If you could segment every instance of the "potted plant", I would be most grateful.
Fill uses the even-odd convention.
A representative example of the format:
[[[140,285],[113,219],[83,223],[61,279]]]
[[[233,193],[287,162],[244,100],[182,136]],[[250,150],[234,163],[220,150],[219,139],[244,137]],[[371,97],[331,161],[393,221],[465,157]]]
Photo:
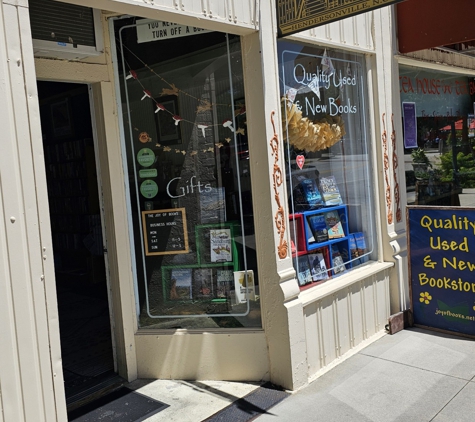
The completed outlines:
[[[420,178],[421,175],[427,173],[429,168],[432,168],[432,164],[431,164],[429,159],[425,152],[421,147],[416,149],[412,150],[411,154],[412,160],[412,164],[416,178]]]

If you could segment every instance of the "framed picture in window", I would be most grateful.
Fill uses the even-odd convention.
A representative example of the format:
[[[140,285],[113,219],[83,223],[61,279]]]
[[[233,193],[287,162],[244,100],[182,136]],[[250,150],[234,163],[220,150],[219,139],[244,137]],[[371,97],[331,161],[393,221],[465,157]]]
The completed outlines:
[[[238,246],[235,240],[238,233],[239,228],[237,224],[233,222],[226,222],[228,223],[195,225],[196,245],[199,265],[212,266],[232,266],[236,271],[239,267],[239,253]]]
[[[155,98],[156,103],[153,103],[155,112],[157,108],[157,102],[159,105],[159,111],[155,113],[156,119],[158,142],[163,145],[178,144],[182,144],[180,125],[174,117],[179,115],[178,97],[174,95],[170,95],[168,96],[163,96]]]

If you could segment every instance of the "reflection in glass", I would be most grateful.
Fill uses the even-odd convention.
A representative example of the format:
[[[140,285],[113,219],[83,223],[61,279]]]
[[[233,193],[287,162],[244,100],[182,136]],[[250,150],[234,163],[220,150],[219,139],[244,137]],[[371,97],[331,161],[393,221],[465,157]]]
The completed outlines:
[[[241,54],[239,37],[169,23],[129,18],[115,20],[125,141],[136,265],[140,327],[203,329],[225,327],[261,327],[258,277],[254,237]],[[160,40],[154,40],[154,34],[160,35]],[[146,35],[149,27],[152,35]]]
[[[403,113],[403,122],[405,145],[405,168],[408,204],[436,206],[475,206],[475,199],[470,190],[475,188],[475,121],[474,117],[475,85],[474,78],[458,74],[432,71],[405,66],[400,66],[400,91],[404,109],[409,108],[404,104],[412,104],[414,109],[411,116],[415,118],[415,124],[409,125],[405,122],[410,118]],[[406,142],[407,138],[415,139],[412,143]]]
[[[368,153],[369,142],[367,138],[366,122],[364,61],[362,56],[287,42],[278,42],[283,123],[286,146],[286,157],[288,169],[287,185],[291,215],[290,220],[293,258],[300,286],[310,286],[331,280],[375,258],[374,243],[374,212],[372,172]]]

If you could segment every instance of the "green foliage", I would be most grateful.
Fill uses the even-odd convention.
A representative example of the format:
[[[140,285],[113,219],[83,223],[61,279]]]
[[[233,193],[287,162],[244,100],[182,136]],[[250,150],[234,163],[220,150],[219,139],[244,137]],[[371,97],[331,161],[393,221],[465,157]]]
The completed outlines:
[[[471,188],[475,187],[475,161],[472,154],[464,154],[460,151],[456,157],[458,173],[457,175],[460,186],[464,188]],[[453,171],[453,159],[452,152],[448,152],[440,155],[440,160],[441,180],[446,181],[453,181],[454,176]]]
[[[415,163],[420,163],[425,164],[430,167],[432,167],[432,166],[423,148],[416,148],[418,149],[413,149],[411,152],[412,161]]]
[[[442,170],[439,168],[431,169],[433,168],[429,168],[425,171],[415,171],[415,175],[416,179],[435,182],[444,180]]]

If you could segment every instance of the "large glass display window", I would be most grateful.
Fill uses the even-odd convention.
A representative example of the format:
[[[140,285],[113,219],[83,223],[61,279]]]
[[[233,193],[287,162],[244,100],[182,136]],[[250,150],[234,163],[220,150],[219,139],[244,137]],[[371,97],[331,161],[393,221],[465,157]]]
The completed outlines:
[[[242,64],[239,37],[166,22],[127,18],[115,20],[118,78],[120,82],[120,98],[125,140],[124,144],[128,179],[138,297],[139,323],[140,328],[195,329],[261,327],[258,275],[255,246]]]
[[[407,204],[433,206],[475,206],[475,197],[472,192],[475,187],[475,122],[474,115],[475,93],[475,79],[471,76],[400,65],[399,71],[400,92],[402,104],[405,156],[405,166],[407,197]]]
[[[374,219],[373,178],[369,153],[370,145],[367,132],[367,118],[364,56],[335,50],[282,41],[278,43],[284,139],[286,143],[287,179],[287,189],[289,197],[291,240],[292,254],[299,284],[302,289],[331,281],[376,258]]]

